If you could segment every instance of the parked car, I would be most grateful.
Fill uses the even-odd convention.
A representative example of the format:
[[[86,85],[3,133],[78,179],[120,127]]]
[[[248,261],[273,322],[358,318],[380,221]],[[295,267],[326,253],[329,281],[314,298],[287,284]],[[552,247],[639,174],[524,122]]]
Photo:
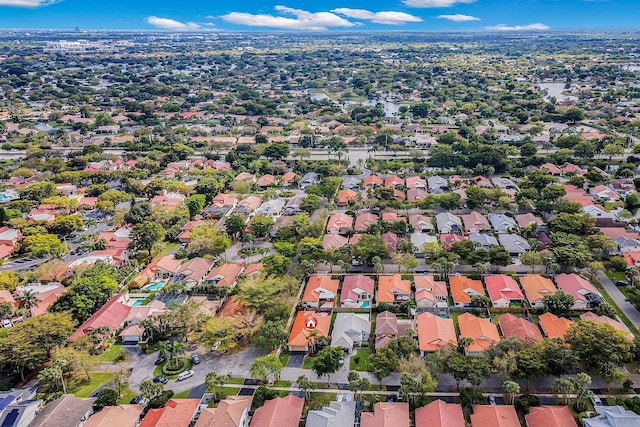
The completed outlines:
[[[199,364],[201,361],[198,355],[195,354],[191,356],[191,360],[193,364]]]
[[[164,361],[165,363],[165,358],[162,357],[158,357],[154,363],[156,364],[154,365],[159,365],[163,363]]]
[[[157,376],[153,378],[153,382],[159,383],[166,384],[168,383],[168,379],[164,377],[160,376]]]
[[[593,395],[592,400],[592,402],[594,406],[597,405],[601,406],[602,405],[602,401],[601,398],[596,395]]]
[[[490,406],[491,405],[496,405],[496,400],[494,396],[490,395],[491,396],[488,396]]]
[[[183,372],[178,375],[177,381],[180,381],[185,380],[195,375],[195,371],[191,370],[189,370]]]
[[[630,282],[625,280],[618,280],[620,281],[616,281],[615,284],[617,286],[630,286]]]

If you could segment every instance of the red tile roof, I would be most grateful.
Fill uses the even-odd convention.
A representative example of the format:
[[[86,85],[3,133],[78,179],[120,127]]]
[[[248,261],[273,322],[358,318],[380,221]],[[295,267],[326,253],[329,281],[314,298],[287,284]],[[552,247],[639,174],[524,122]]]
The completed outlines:
[[[130,311],[130,307],[118,301],[126,294],[124,292],[114,296],[109,300],[93,315],[88,319],[69,337],[68,342],[73,342],[82,336],[87,334],[100,327],[109,327],[112,331],[123,325]]]
[[[465,427],[465,422],[461,404],[450,404],[438,399],[425,406],[416,409],[415,414],[415,427]]]
[[[200,399],[170,399],[164,408],[156,409],[150,409],[145,417],[139,427],[185,427],[189,425],[195,414],[200,403]]]
[[[251,421],[250,427],[298,427],[304,404],[304,399],[298,397],[293,395],[289,395],[283,398],[278,398],[266,401],[264,405],[256,410]]]
[[[540,339],[544,339],[537,325],[522,318],[517,317],[509,313],[499,316],[499,322],[500,328],[504,337],[511,337],[511,336],[527,340],[534,342]]]
[[[567,406],[541,406],[539,407],[531,407],[529,414],[525,416],[527,427],[578,427],[570,410]]]

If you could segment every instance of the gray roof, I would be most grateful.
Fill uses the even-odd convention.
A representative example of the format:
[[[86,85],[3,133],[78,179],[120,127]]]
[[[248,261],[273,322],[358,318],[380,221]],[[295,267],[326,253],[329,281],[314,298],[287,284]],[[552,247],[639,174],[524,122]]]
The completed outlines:
[[[362,334],[364,333],[369,334],[371,330],[371,323],[366,314],[346,313],[338,313],[334,322],[333,330],[331,334],[332,339],[331,346],[342,346],[346,348],[352,348],[357,339],[359,342],[363,340]]]
[[[640,423],[640,415],[639,415],[620,406],[596,406],[595,409],[599,416],[592,418],[583,418],[584,427],[637,427]]]
[[[442,233],[448,233],[452,231],[452,228],[457,227],[457,230],[462,231],[462,220],[458,217],[454,215],[449,212],[443,212],[436,215],[435,217],[438,230]]]
[[[516,253],[520,254],[525,252],[531,250],[531,246],[529,244],[527,240],[520,236],[515,234],[499,234],[499,240],[501,245],[504,246],[507,252],[514,254]]]
[[[490,246],[498,245],[498,241],[493,235],[482,233],[469,233],[469,240],[479,243],[483,248],[487,248]]]
[[[330,405],[319,410],[313,410],[308,412],[306,427],[336,427],[353,426],[355,422],[355,401],[344,401],[342,402],[330,402]]]
[[[488,218],[492,226],[496,231],[501,232],[505,232],[511,229],[517,229],[517,223],[515,219],[506,215],[502,214],[489,214]]]
[[[97,398],[78,398],[72,395],[67,394],[60,397],[47,405],[35,418],[29,427],[56,427],[65,426],[72,427],[77,425],[82,421],[86,419],[87,415],[91,415],[93,404]]]

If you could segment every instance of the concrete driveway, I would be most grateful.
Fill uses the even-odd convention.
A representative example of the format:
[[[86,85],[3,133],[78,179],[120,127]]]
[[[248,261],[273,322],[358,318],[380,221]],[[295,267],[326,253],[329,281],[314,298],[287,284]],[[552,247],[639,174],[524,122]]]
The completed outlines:
[[[224,257],[227,263],[241,263],[245,262],[245,259],[238,255],[238,251],[243,248],[242,243],[237,243],[233,245],[225,252]],[[269,242],[256,242],[252,245],[255,247],[265,247],[268,251],[264,254],[258,254],[247,258],[246,261],[247,264],[256,263],[266,256],[270,255],[274,253],[273,245]]]

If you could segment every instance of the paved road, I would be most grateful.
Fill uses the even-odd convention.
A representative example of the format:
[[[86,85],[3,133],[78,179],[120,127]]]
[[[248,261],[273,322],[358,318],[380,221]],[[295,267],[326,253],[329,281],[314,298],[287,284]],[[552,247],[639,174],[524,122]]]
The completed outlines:
[[[243,248],[242,243],[237,243],[231,246],[224,254],[224,258],[227,263],[242,263],[246,261],[247,264],[256,263],[266,256],[270,255],[275,253],[272,243],[268,242],[256,242],[252,244],[255,247],[263,247],[267,248],[267,252],[263,254],[259,254],[249,257],[245,259],[238,254],[239,250]],[[244,246],[248,248],[248,245]]]
[[[625,296],[606,275],[604,272],[600,271],[598,274],[597,279],[605,290],[611,297],[615,303],[623,312],[636,328],[640,328],[640,313],[632,304],[627,301]]]

